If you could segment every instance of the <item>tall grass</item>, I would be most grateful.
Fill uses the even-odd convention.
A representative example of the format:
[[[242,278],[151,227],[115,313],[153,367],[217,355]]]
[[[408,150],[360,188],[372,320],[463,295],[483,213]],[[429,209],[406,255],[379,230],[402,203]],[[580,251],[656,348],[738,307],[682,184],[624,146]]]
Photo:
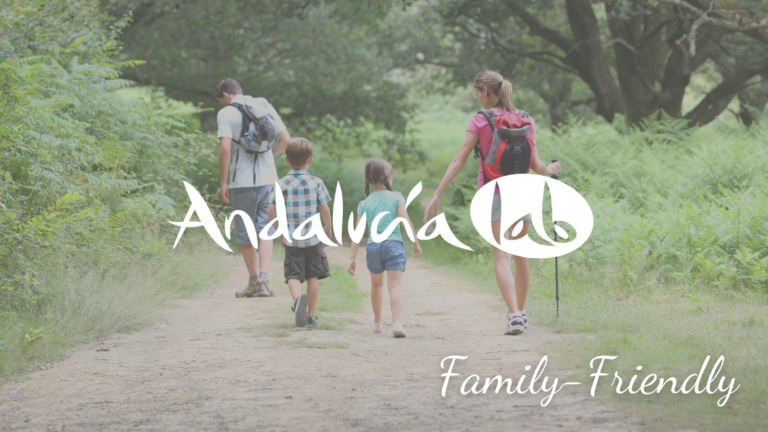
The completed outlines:
[[[227,266],[222,265],[222,255],[213,249],[198,246],[198,253],[175,252],[152,260],[142,261],[126,253],[119,261],[99,265],[79,260],[65,263],[53,261],[46,264],[40,274],[41,285],[45,286],[45,293],[35,305],[0,315],[0,382],[10,379],[18,372],[45,364],[63,356],[70,347],[104,338],[115,332],[132,332],[153,322],[160,308],[168,306],[169,300],[187,297],[203,289],[210,288],[213,282],[222,277]]]

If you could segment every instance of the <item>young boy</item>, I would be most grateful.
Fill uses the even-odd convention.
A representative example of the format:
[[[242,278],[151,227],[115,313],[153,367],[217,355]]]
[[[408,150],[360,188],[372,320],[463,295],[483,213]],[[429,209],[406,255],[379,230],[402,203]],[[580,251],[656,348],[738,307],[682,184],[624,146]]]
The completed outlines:
[[[325,224],[325,234],[331,239],[331,216],[328,204],[331,198],[322,180],[309,174],[307,170],[312,161],[313,151],[311,143],[306,138],[292,138],[285,149],[286,154],[285,161],[293,168],[286,176],[278,181],[285,201],[288,231],[292,243],[285,245],[284,275],[294,302],[293,309],[297,326],[301,327],[318,324],[315,310],[319,295],[319,280],[330,277],[328,261],[322,245],[316,236],[303,240],[295,240],[294,230],[305,221],[317,213],[317,207]],[[269,197],[268,213],[270,220],[276,220],[275,191]],[[302,283],[307,280],[307,294],[302,294]],[[312,223],[308,223],[301,234],[306,235],[310,229]]]

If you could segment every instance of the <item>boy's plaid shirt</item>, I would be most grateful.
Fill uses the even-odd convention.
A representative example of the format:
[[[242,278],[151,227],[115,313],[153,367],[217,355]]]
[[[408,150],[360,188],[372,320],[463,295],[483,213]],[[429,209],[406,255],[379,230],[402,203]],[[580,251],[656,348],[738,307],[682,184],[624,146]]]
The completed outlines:
[[[286,176],[278,181],[284,198],[289,235],[293,243],[289,246],[303,248],[313,246],[320,242],[316,235],[306,240],[297,240],[293,239],[294,230],[303,222],[317,213],[316,206],[329,202],[331,198],[322,180],[309,174],[306,169],[292,169]],[[275,191],[273,190],[269,197],[269,204],[275,204]],[[312,223],[308,223],[301,234],[306,235],[310,230]]]

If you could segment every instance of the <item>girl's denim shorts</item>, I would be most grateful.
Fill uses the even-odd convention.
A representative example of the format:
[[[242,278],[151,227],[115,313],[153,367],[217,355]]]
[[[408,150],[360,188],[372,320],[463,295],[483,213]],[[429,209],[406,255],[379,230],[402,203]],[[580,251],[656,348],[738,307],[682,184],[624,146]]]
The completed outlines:
[[[394,271],[396,270],[405,271],[407,259],[403,242],[395,240],[387,240],[380,243],[371,243],[366,245],[366,260],[369,271],[374,274],[380,274],[385,271]]]

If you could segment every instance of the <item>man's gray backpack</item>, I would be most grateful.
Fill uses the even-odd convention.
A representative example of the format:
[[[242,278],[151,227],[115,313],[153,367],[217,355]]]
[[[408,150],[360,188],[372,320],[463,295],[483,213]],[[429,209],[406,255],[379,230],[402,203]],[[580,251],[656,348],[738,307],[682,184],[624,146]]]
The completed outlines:
[[[242,133],[240,138],[236,141],[247,153],[256,154],[264,153],[272,149],[275,141],[275,125],[268,112],[265,106],[269,106],[264,99],[264,103],[252,103],[264,98],[249,98],[243,103],[231,103],[230,105],[239,110],[242,114]]]

